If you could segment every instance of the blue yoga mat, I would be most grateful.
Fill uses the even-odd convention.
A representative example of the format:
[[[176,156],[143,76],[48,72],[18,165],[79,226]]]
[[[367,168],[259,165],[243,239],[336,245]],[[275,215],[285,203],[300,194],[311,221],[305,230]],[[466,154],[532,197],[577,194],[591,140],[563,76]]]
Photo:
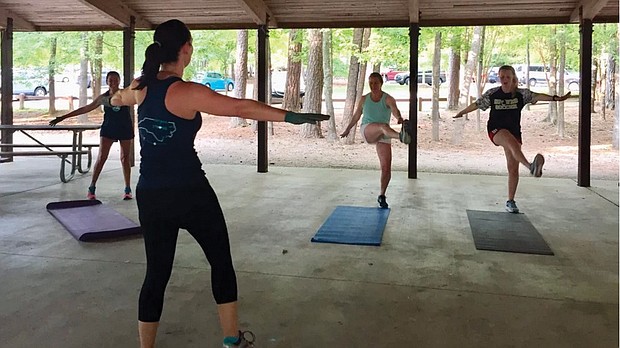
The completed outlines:
[[[366,207],[338,206],[326,220],[311,240],[312,242],[378,246],[381,245],[383,232],[391,209],[370,208]]]

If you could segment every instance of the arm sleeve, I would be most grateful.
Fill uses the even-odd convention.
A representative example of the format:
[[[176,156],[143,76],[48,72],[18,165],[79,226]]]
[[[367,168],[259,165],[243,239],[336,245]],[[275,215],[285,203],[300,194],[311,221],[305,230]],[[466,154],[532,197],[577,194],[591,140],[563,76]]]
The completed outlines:
[[[497,89],[490,89],[485,92],[482,96],[475,101],[476,104],[480,110],[485,110],[489,108],[491,102],[490,95]]]
[[[535,93],[534,93],[528,89],[521,89],[517,90],[523,95],[523,101],[525,104],[532,103]]]

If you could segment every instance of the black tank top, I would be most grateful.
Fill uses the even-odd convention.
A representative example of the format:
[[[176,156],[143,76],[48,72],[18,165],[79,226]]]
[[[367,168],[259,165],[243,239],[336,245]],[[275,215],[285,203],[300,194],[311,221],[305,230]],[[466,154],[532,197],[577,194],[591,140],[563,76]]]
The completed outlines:
[[[145,98],[138,108],[138,126],[141,148],[140,176],[137,187],[143,189],[175,188],[192,187],[206,181],[205,174],[201,167],[201,163],[194,147],[194,139],[202,124],[202,115],[198,112],[193,120],[189,120],[178,117],[165,108],[165,96],[170,85],[183,79],[176,77],[170,77],[164,80],[156,80],[148,86]]]

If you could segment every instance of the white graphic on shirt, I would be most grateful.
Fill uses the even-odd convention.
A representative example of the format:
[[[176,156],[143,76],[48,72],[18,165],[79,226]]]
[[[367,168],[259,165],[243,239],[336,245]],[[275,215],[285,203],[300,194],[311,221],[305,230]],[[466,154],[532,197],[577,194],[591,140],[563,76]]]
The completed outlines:
[[[166,138],[172,138],[174,133],[176,132],[176,126],[174,122],[164,121],[156,119],[146,117],[138,122],[138,126],[139,132],[141,139],[149,143],[155,144],[164,142]]]
[[[514,110],[518,109],[518,98],[512,98],[510,99],[494,99],[494,106],[496,110]]]

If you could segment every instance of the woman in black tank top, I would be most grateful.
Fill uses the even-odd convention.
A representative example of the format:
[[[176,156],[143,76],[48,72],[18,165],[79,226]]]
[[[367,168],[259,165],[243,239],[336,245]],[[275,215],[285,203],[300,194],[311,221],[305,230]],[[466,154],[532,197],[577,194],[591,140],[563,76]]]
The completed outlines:
[[[238,329],[236,277],[232,261],[226,224],[218,199],[205,176],[193,144],[194,138],[202,123],[201,111],[212,115],[247,118],[262,121],[282,121],[296,124],[311,123],[329,119],[328,115],[292,112],[275,108],[253,100],[232,98],[217,93],[203,85],[182,80],[184,70],[191,60],[193,50],[191,34],[185,24],[177,20],[170,20],[159,25],[155,31],[152,44],[147,47],[141,76],[132,82],[129,87],[104,100],[104,104],[121,106],[138,104],[138,125],[141,147],[141,162],[140,177],[136,190],[139,215],[145,243],[147,266],[146,275],[139,298],[139,334],[142,347],[153,347],[163,306],[165,289],[171,274],[177,237],[179,228],[184,228],[193,236],[208,257],[211,268],[212,293],[216,301],[224,340],[223,347],[252,347],[253,335],[250,331],[243,332]]]
[[[133,198],[130,183],[131,173],[130,150],[134,134],[132,120],[127,106],[118,106],[116,107],[104,106],[104,120],[100,132],[100,142],[98,156],[94,166],[91,182],[88,189],[87,198],[92,200],[96,199],[95,191],[97,181],[107,159],[112,145],[116,141],[120,142],[121,153],[120,158],[122,166],[125,186],[123,194],[123,200],[129,200]],[[79,108],[65,115],[57,117],[48,123],[52,126],[68,118],[87,113],[101,106],[103,98],[108,98],[119,90],[120,80],[119,72],[111,71],[106,74],[106,80],[109,87],[109,90],[97,97],[89,104]]]

